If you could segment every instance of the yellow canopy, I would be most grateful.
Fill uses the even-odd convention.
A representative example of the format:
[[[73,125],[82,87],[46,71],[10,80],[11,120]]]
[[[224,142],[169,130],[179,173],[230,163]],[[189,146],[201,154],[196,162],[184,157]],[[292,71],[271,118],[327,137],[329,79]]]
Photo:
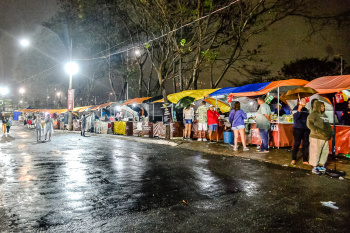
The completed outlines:
[[[230,106],[223,102],[219,100],[217,100],[213,98],[207,98],[209,99],[205,99],[203,100],[210,104],[216,107],[216,106],[221,109],[219,110],[223,113],[229,112],[230,110]]]
[[[194,101],[201,99],[204,99],[205,97],[206,96],[219,89],[201,89],[199,90],[188,90],[177,93],[174,93],[167,96],[167,99],[171,102],[176,104],[179,100],[183,98],[188,96],[194,98]]]

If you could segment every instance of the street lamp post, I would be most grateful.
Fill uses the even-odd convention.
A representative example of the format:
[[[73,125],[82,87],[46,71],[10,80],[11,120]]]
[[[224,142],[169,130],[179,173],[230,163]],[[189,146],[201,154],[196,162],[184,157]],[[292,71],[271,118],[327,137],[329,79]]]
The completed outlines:
[[[69,81],[68,100],[68,129],[70,132],[73,128],[73,116],[72,112],[74,107],[74,91],[72,88],[72,76],[77,73],[78,73],[79,69],[78,65],[74,62],[70,62],[66,64],[65,69],[66,71],[69,75]]]
[[[2,108],[2,115],[4,115],[5,109],[5,94],[6,96],[9,92],[9,89],[6,87],[0,87],[0,93],[3,99]]]

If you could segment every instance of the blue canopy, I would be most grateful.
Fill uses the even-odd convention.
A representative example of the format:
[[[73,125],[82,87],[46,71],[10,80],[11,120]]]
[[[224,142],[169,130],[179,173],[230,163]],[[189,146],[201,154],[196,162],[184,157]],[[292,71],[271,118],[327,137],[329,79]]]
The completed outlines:
[[[238,87],[225,87],[227,88],[222,88],[208,95],[211,96],[217,96],[221,95],[230,94],[234,92],[234,90]]]
[[[263,89],[271,83],[272,82],[265,82],[263,83],[258,83],[250,84],[235,88],[233,92],[230,93],[235,93],[252,92],[259,91]]]

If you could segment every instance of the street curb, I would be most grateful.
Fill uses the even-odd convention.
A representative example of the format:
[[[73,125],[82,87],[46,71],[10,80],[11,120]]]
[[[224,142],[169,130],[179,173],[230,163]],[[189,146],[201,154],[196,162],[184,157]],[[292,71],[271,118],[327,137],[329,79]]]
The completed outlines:
[[[178,146],[179,144],[172,141],[168,141],[161,139],[146,138],[140,137],[128,136],[109,134],[103,134],[89,133],[89,136],[97,136],[109,138],[114,138],[131,141],[146,143],[158,144],[163,145],[174,146]],[[62,133],[75,133],[80,134],[80,131],[57,130],[55,133],[57,132]]]

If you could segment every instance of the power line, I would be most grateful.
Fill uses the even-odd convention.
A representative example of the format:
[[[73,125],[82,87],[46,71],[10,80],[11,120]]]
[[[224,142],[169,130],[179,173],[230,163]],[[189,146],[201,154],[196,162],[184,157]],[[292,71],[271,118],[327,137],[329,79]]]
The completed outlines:
[[[144,44],[147,44],[166,36],[167,35],[171,33],[173,33],[183,28],[191,25],[210,16],[227,8],[240,1],[242,0],[236,0],[223,7],[216,10],[205,16],[199,18],[191,22],[181,26],[180,27],[170,31],[160,36],[150,40],[145,43],[139,44],[139,45],[124,49],[121,51],[120,51],[104,56],[92,58],[82,59],[74,59],[77,61],[88,61],[100,59],[104,59],[109,57],[115,55],[126,52],[126,51],[138,48]]]

